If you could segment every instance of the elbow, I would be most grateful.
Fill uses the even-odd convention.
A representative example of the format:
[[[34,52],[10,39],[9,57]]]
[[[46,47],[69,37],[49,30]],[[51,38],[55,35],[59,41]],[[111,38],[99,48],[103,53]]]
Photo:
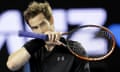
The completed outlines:
[[[14,62],[8,61],[6,64],[8,69],[11,71],[16,71],[17,70],[16,66],[17,67]]]

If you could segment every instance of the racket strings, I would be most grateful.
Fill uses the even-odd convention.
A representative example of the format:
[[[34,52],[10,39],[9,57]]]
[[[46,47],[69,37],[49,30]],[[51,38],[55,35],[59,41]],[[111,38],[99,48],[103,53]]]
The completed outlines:
[[[92,61],[101,60],[105,58],[111,54],[113,50],[114,46],[114,37],[110,31],[106,28],[101,26],[89,25],[84,25],[86,26],[82,26],[76,29],[72,30],[69,34],[67,38],[68,38],[69,41],[70,39],[74,41],[72,41],[67,43],[68,46],[70,50],[73,54],[79,58],[82,58],[83,59]],[[93,43],[92,40],[89,42],[90,37],[91,38],[93,39]],[[91,43],[89,45],[85,44],[88,42]],[[97,46],[97,42],[99,47],[95,47]],[[84,49],[82,46],[82,45],[85,47]],[[72,38],[75,37],[77,38]],[[80,42],[82,43],[77,43]],[[91,51],[90,49],[91,47]],[[88,51],[89,49],[89,53]]]
[[[107,39],[111,39],[112,37],[110,33],[106,31],[104,31],[104,35]]]
[[[106,38],[108,46],[107,49],[109,52],[112,48],[113,40],[112,39],[112,35],[107,31],[103,31],[104,37]]]

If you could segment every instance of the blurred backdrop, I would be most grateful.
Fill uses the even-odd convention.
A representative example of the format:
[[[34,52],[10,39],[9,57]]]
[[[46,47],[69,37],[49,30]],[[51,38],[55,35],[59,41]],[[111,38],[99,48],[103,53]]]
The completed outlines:
[[[46,0],[49,2],[53,9],[53,14],[55,18],[55,27],[56,31],[60,31],[65,32],[69,30],[73,27],[76,27],[77,25],[94,24],[104,26],[108,28],[112,31],[115,36],[116,40],[116,45],[115,50],[110,57],[104,60],[97,62],[90,62],[90,64],[91,72],[120,72],[120,67],[119,69],[120,61],[120,7],[120,3],[117,1],[119,0]],[[30,30],[28,26],[26,25],[25,24],[23,17],[23,12],[27,7],[27,6],[32,0],[0,0],[0,72],[12,72],[8,70],[6,66],[6,62],[9,55],[10,54],[20,48],[28,39],[21,37],[17,36],[19,30]],[[16,72],[30,72],[29,69],[29,63],[26,64],[26,65]],[[36,0],[34,1],[42,2],[45,0]]]

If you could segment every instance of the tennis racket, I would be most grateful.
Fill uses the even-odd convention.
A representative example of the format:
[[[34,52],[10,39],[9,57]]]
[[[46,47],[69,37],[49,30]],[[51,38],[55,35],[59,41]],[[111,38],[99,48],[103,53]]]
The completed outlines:
[[[67,44],[64,44],[64,46],[65,46],[69,49],[72,54],[81,59],[89,61],[97,61],[105,59],[111,55],[115,48],[115,38],[112,32],[107,28],[103,26],[95,25],[82,25],[84,26],[80,26],[75,28],[68,32],[63,33],[63,35],[67,35],[66,40]],[[47,35],[41,34],[36,34],[31,32],[27,32],[21,31],[19,32],[19,36],[30,37],[35,38],[39,38],[45,40],[47,40],[48,36],[47,38]],[[81,44],[81,46],[85,49],[86,55],[81,54],[81,47],[74,47],[76,48],[69,46],[72,44],[69,42],[70,40],[75,41]]]

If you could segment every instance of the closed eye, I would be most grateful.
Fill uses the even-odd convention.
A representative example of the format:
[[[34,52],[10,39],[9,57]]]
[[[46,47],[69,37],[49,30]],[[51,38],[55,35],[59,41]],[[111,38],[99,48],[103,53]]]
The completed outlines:
[[[34,29],[37,29],[39,27],[37,26],[35,26],[30,28]]]
[[[46,24],[43,20],[42,23],[39,24],[40,27],[44,26]]]

